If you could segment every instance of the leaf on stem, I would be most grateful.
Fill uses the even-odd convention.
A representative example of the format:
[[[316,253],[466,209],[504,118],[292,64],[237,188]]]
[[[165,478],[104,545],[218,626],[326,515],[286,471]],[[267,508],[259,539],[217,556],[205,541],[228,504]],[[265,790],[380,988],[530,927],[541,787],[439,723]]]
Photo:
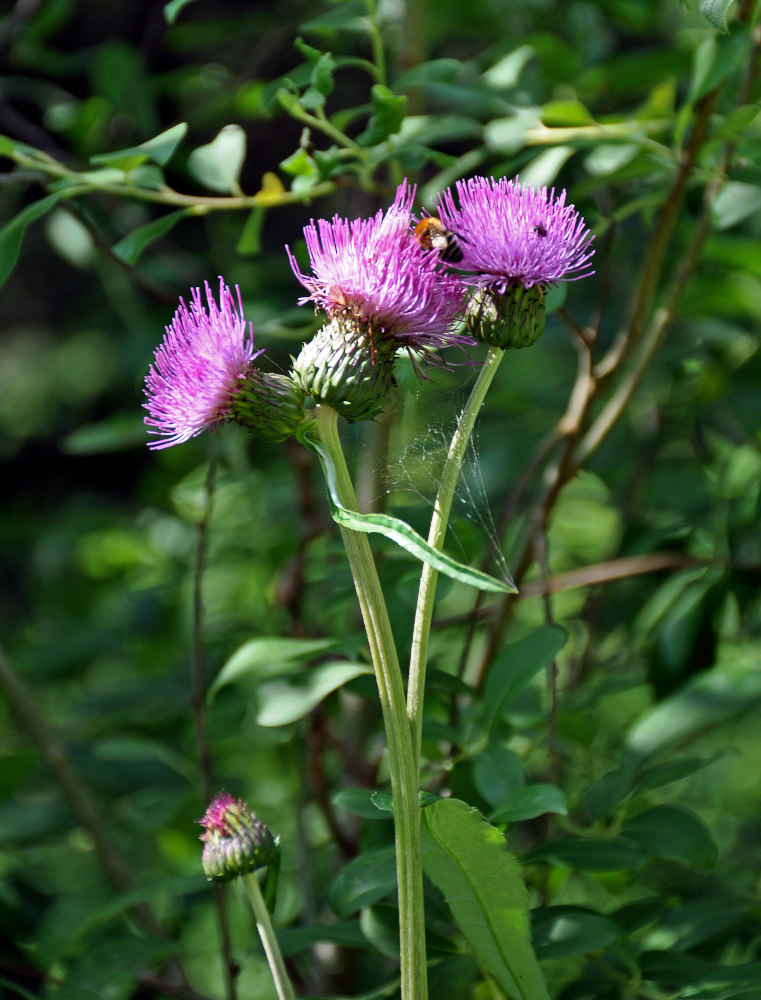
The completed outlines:
[[[334,520],[342,527],[362,533],[377,533],[389,538],[419,560],[430,565],[440,573],[481,590],[494,593],[518,593],[512,581],[501,581],[481,571],[467,566],[431,546],[416,532],[402,520],[385,514],[361,514],[343,507],[338,498],[334,463],[327,449],[317,440],[303,432],[299,438],[320,456],[325,471],[331,514]]]
[[[528,896],[517,860],[507,849],[503,835],[487,823],[478,811],[457,800],[444,798],[422,811],[422,846],[424,872],[445,896],[455,919],[481,965],[510,996],[524,1000],[550,1000],[531,944]]]

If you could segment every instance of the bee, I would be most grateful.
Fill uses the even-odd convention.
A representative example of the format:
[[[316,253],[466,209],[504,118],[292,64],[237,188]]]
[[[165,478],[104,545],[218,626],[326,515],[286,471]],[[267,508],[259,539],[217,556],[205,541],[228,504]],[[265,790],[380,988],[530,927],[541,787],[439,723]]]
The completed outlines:
[[[459,241],[458,235],[447,229],[439,218],[431,216],[420,220],[415,227],[413,235],[426,250],[434,249],[438,252],[442,261],[457,263],[463,259],[463,253]]]
[[[540,237],[545,238],[547,235],[547,230],[545,226],[538,222],[533,228],[533,232],[537,234]]]

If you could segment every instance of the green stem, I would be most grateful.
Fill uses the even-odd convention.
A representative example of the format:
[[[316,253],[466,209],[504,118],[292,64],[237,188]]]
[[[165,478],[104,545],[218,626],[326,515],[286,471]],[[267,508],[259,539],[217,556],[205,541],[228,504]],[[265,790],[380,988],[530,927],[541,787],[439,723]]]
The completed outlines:
[[[399,907],[401,966],[401,1000],[427,1000],[427,981],[421,850],[420,845],[420,809],[418,795],[418,766],[406,712],[404,687],[392,631],[383,594],[367,536],[341,527],[342,537],[346,550],[367,635],[380,698],[387,740],[393,796]],[[342,506],[357,511],[355,491],[346,465],[337,430],[337,412],[321,404],[315,409],[316,431],[334,463],[336,491]]]
[[[282,955],[277,941],[268,910],[260,889],[256,873],[252,872],[242,878],[242,884],[252,907],[258,930],[273,978],[279,1000],[296,1000],[296,995],[287,973]]]
[[[468,400],[459,417],[444,465],[429,530],[428,544],[442,551],[455,490],[468,444],[479,412],[489,387],[505,352],[501,348],[490,347]],[[412,641],[407,698],[407,711],[411,729],[416,760],[419,760],[420,752],[424,691],[429,639],[438,577],[438,572],[425,562],[421,575]]]

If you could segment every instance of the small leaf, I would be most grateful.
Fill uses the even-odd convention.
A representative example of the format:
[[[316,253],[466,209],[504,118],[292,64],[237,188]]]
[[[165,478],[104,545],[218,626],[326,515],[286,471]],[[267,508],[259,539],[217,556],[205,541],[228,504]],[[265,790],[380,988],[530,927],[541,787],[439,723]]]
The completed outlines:
[[[487,731],[496,720],[504,715],[521,692],[537,673],[549,665],[567,641],[567,632],[561,626],[553,625],[534,630],[506,648],[493,663],[488,674],[484,691],[484,702],[486,706],[484,727]]]
[[[557,787],[547,784],[539,783],[527,787],[515,793],[510,799],[498,806],[489,818],[491,822],[516,822],[534,818],[547,813],[567,815],[567,807],[564,795]]]
[[[619,803],[630,793],[635,771],[635,761],[628,755],[623,758],[621,766],[613,771],[609,772],[586,788],[582,797],[582,804],[595,820],[612,817]]]
[[[514,752],[503,746],[493,745],[488,747],[472,760],[473,777],[475,786],[480,795],[494,808],[514,795],[525,787],[525,777],[520,759]]]
[[[188,160],[188,169],[196,179],[210,189],[225,194],[240,194],[239,177],[246,155],[246,134],[240,126],[232,124],[223,127],[211,142],[192,151]]]
[[[558,959],[597,952],[625,937],[623,930],[612,921],[603,915],[571,906],[556,906],[543,908],[534,922],[533,927],[537,951],[541,960]]]
[[[171,1],[164,6],[164,16],[167,24],[173,24],[184,7],[198,0],[169,0]]]
[[[452,58],[440,58],[419,63],[403,73],[395,80],[395,86],[398,90],[402,90],[427,84],[451,84],[463,69],[463,64],[460,60]]]
[[[730,181],[723,186],[717,195],[711,207],[711,214],[717,228],[721,230],[730,228],[741,221],[756,214],[761,206],[761,189],[756,185],[740,182]]]
[[[424,871],[444,895],[455,919],[480,964],[510,996],[530,1000],[550,1000],[531,945],[528,914],[528,896],[517,861],[507,849],[502,834],[487,823],[478,811],[457,800],[442,799],[422,811],[422,843]]]
[[[135,264],[144,250],[153,242],[173,229],[181,219],[191,213],[192,209],[181,209],[161,217],[134,230],[115,244],[112,248],[112,252],[120,259],[131,265]]]
[[[632,871],[642,867],[645,861],[645,855],[630,844],[620,839],[599,839],[577,840],[559,839],[546,842],[531,852],[526,861],[531,863],[544,862],[559,867],[580,871]]]
[[[366,130],[357,137],[357,141],[360,146],[368,147],[378,145],[383,142],[391,135],[399,132],[404,120],[407,104],[407,96],[394,94],[388,87],[377,83],[371,90],[372,104],[372,114]]]
[[[319,455],[324,467],[332,518],[341,526],[356,531],[366,533],[378,533],[391,539],[419,560],[428,564],[445,575],[484,591],[498,593],[514,593],[518,591],[512,582],[499,581],[489,575],[460,563],[429,545],[422,537],[403,521],[385,514],[361,514],[343,507],[339,501],[335,479],[335,467],[328,451],[320,441],[310,436],[308,428],[299,434],[300,440]]]
[[[722,722],[749,711],[754,706],[761,704],[761,674],[755,667],[749,670],[732,672],[717,668],[703,673],[682,686],[678,692],[660,702],[630,729],[626,737],[626,747],[643,757],[655,754],[670,746],[686,742]]]
[[[48,213],[66,194],[65,190],[60,190],[29,205],[17,215],[0,230],[0,287],[12,272],[16,264],[27,225]]]
[[[669,761],[645,771],[635,784],[633,791],[636,796],[682,779],[715,762],[723,757],[727,751],[723,751],[706,757],[696,758],[686,758]]]
[[[376,790],[360,788],[343,789],[334,795],[331,800],[332,804],[340,807],[352,814],[369,820],[390,820],[393,814],[391,808],[384,808],[377,802],[382,801],[379,796],[385,796],[390,802],[391,796],[387,793],[381,793]]]
[[[733,1],[734,0],[699,0],[699,7],[700,11],[703,15],[714,28],[722,33],[728,33],[727,13]]]
[[[579,100],[558,100],[548,102],[540,108],[541,119],[544,124],[551,127],[573,127],[594,124],[594,118],[586,107]]]
[[[225,663],[209,689],[209,701],[213,699],[220,688],[228,684],[248,680],[267,680],[296,670],[299,665],[336,647],[337,641],[329,639],[308,640],[273,637],[265,637],[245,642]]]
[[[328,903],[336,914],[341,917],[347,917],[361,909],[379,901],[392,892],[396,885],[395,849],[393,845],[368,850],[346,865],[341,871],[328,892]]]
[[[351,948],[360,948],[367,947],[367,942],[360,930],[358,920],[353,920],[323,925],[314,925],[303,927],[292,927],[288,928],[278,927],[277,932],[277,939],[284,958],[299,954],[312,948],[316,944],[322,942],[328,942]]]
[[[275,173],[267,171],[262,177],[261,188],[255,195],[256,201],[262,205],[275,204],[279,203],[285,190],[283,183]]]
[[[332,57],[326,53],[322,53],[313,68],[311,81],[314,88],[324,97],[328,95],[332,92],[334,86],[333,79],[333,71],[335,67],[335,63]]]
[[[309,669],[303,683],[278,682],[266,685],[259,690],[261,707],[256,720],[258,725],[266,727],[275,727],[290,724],[303,717],[332,692],[349,681],[359,676],[372,673],[372,668],[365,664],[352,663],[345,661],[332,661]]]
[[[149,160],[163,167],[170,160],[176,149],[186,134],[188,127],[187,123],[183,122],[168,129],[156,136],[137,146],[109,153],[95,155],[90,158],[90,162],[97,164],[103,164],[129,171],[139,164]]]
[[[635,841],[640,848],[651,856],[675,860],[697,870],[705,871],[714,867],[718,858],[718,847],[709,830],[696,814],[684,808],[663,805],[653,807],[638,814],[627,821],[621,831],[624,836]]]

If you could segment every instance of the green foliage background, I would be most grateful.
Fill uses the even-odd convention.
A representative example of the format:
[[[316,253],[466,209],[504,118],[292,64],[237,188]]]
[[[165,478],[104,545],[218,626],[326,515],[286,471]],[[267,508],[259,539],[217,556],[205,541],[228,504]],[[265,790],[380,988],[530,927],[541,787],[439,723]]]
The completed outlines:
[[[143,377],[180,294],[220,274],[240,286],[258,343],[281,370],[316,327],[282,251],[287,242],[304,258],[300,229],[310,218],[367,215],[386,205],[403,175],[418,183],[421,208],[454,179],[480,172],[564,188],[596,233],[596,277],[552,293],[547,332],[533,348],[507,356],[485,408],[448,548],[461,559],[500,572],[490,546],[497,534],[522,595],[501,605],[454,584],[441,585],[426,706],[424,787],[466,800],[503,828],[523,866],[534,909],[535,944],[552,996],[569,1000],[641,997],[761,998],[758,886],[761,789],[759,583],[761,196],[758,4],[558,0],[391,5],[206,2],[143,5],[104,0],[17,2],[0,19],[1,236],[0,433],[3,467],[0,787],[0,981],[8,996],[269,998],[272,985],[243,899],[230,891],[221,907],[201,875],[197,821],[213,789],[242,795],[283,839],[284,857],[276,919],[301,996],[395,995],[392,835],[385,786],[380,720],[371,677],[330,663],[367,663],[354,595],[313,460],[298,446],[257,446],[234,426],[160,453],[148,453],[140,409]],[[424,533],[443,449],[473,374],[460,355],[422,384],[405,371],[387,419],[346,429],[365,505],[394,511]],[[501,995],[455,929],[442,897],[430,888],[430,994],[456,1000]],[[379,563],[404,663],[415,597],[416,566],[380,541]],[[202,618],[193,617],[199,545],[203,555]],[[231,959],[221,946],[221,911],[229,930]],[[211,449],[217,462],[212,497],[206,477]]]

